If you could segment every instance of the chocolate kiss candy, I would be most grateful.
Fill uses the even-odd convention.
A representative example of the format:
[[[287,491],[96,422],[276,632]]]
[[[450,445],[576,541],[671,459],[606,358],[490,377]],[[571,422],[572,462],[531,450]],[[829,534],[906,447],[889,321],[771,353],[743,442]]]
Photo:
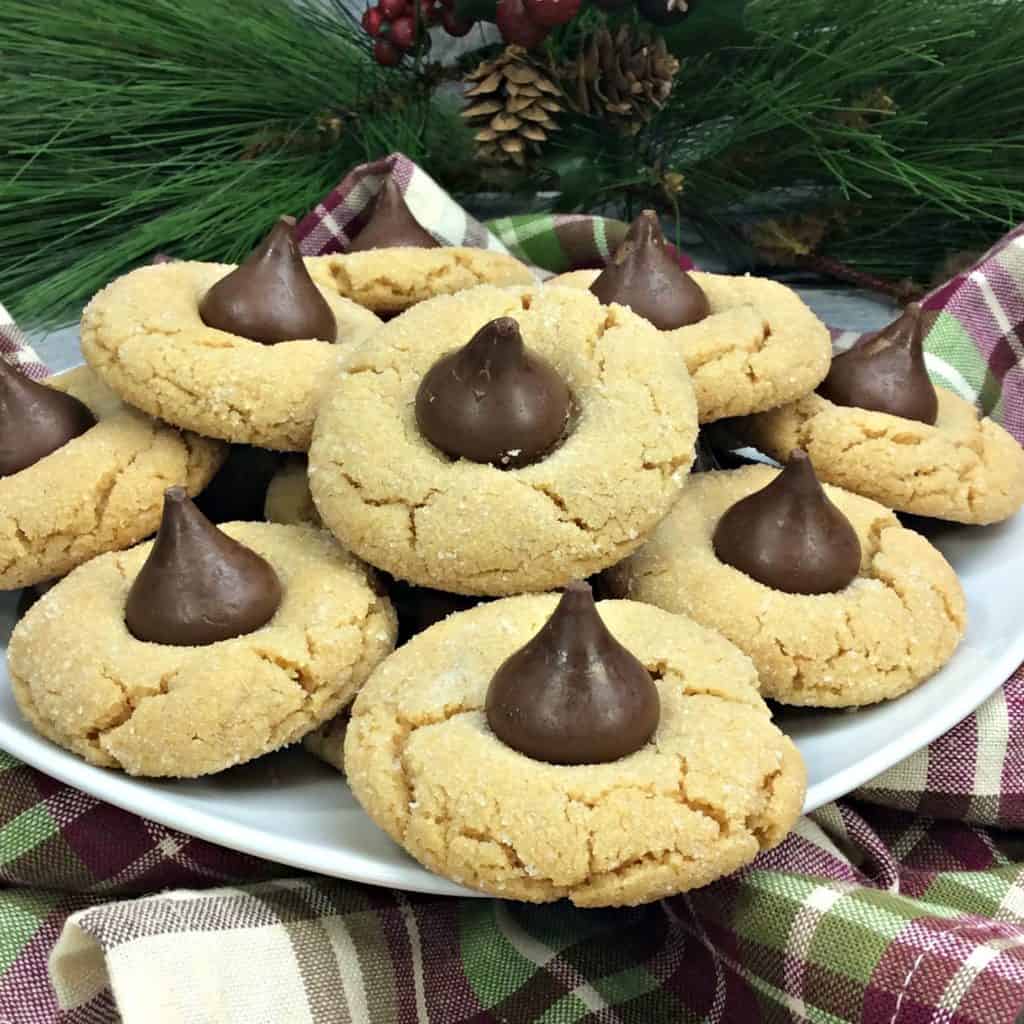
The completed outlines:
[[[181,486],[166,490],[162,522],[151,552],[132,585],[127,598],[125,620],[129,631],[141,641],[180,646],[199,646],[239,636],[254,631],[271,619],[280,604],[283,589],[274,570],[263,558],[218,530],[199,511]]]
[[[0,478],[12,475],[34,464],[95,425],[95,418],[87,406],[75,397],[33,381],[17,371],[0,356]]]
[[[590,291],[604,304],[615,302],[629,307],[660,330],[671,330],[703,320],[710,312],[709,303],[703,291],[669,253],[656,214],[646,209],[631,224],[624,240],[609,263],[590,287]]]
[[[408,247],[429,248],[438,247],[438,243],[414,218],[393,178],[387,177],[379,191],[369,220],[349,247],[351,253],[391,247]]]
[[[817,479],[810,458],[799,448],[791,454],[789,463],[769,485],[732,505],[719,520],[713,538],[714,550],[719,559],[769,587],[788,593],[821,594],[842,590],[858,574],[861,555],[859,540],[850,522],[828,498]]]
[[[336,341],[337,326],[331,308],[313,282],[303,262],[293,237],[294,218],[282,216],[264,239],[243,263],[211,287],[199,304],[200,316],[205,325],[267,345],[292,340]]]
[[[829,373],[818,389],[818,393],[835,404],[886,413],[930,424],[935,424],[938,408],[937,395],[926,371],[922,341],[927,330],[919,303],[911,303],[899,318],[872,338],[855,346],[833,360]]]
[[[550,363],[525,348],[517,321],[503,316],[484,325],[465,346],[440,358],[424,375],[417,392],[415,409],[418,428],[430,442],[450,456],[506,468],[521,467],[539,460],[559,442],[565,430],[571,403],[568,386]]]
[[[656,686],[643,664],[614,638],[600,619],[589,584],[578,582],[567,586],[555,611],[533,639],[509,657],[495,673],[486,696],[486,715],[494,734],[507,745],[536,760],[559,764],[591,764],[613,761],[639,750],[651,738],[659,722],[660,702]]]

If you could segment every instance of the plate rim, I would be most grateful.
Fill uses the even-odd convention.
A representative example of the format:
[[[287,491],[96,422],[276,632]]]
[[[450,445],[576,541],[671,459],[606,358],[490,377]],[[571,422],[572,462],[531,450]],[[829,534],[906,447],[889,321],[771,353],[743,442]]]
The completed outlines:
[[[264,860],[320,874],[328,874],[320,867],[312,866],[310,860],[301,856],[303,840],[274,834],[255,827],[216,817],[214,813],[180,803],[175,797],[153,788],[137,789],[153,781],[135,777],[90,764],[44,737],[21,731],[0,717],[0,748],[36,770],[115,807],[208,842]],[[466,888],[437,874],[410,858],[410,863],[427,875],[423,882],[412,884],[400,876],[396,866],[360,856],[367,869],[357,875],[330,874],[344,880],[433,895],[485,897],[489,895]],[[36,753],[48,747],[47,768],[40,767]],[[83,790],[82,772],[99,783]],[[338,785],[347,785],[342,774],[338,773]],[[355,854],[343,852],[344,858],[357,858]],[[139,804],[144,800],[148,804],[144,810]],[[96,789],[103,790],[104,796],[97,795]]]

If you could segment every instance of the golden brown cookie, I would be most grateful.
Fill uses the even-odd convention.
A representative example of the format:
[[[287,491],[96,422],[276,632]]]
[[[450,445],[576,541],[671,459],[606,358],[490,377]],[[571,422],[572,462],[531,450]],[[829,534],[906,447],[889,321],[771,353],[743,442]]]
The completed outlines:
[[[1011,435],[989,418],[980,419],[972,405],[949,390],[937,385],[938,415],[934,426],[881,412],[839,406],[813,393],[783,408],[748,418],[736,425],[737,432],[767,454],[784,461],[794,448],[803,448],[811,456],[820,479],[872,498],[900,511],[964,523],[987,524],[1010,518],[1024,503],[1024,450]]]
[[[85,366],[49,379],[46,383],[78,398],[91,409],[98,424],[33,465],[0,480],[0,589],[14,589],[58,577],[98,554],[130,546],[155,531],[160,522],[164,489],[179,482],[193,495],[202,490],[223,461],[227,450],[223,444],[166,426],[125,405]]]
[[[326,533],[304,527],[234,522],[221,528],[272,564],[285,589],[279,609],[266,625],[245,635],[200,647],[181,647],[138,641],[124,622],[126,596],[152,545],[148,542],[125,552],[103,555],[76,570],[39,600],[16,626],[7,651],[15,699],[27,719],[41,734],[92,763],[144,776],[192,777],[219,771],[294,742],[345,707],[374,667],[393,647],[397,624],[389,601],[376,593],[364,566],[337,546]]]
[[[347,709],[302,738],[303,748],[338,771],[344,774],[344,740],[350,719]]]
[[[288,459],[272,478],[268,487],[264,507],[264,516],[270,522],[306,525],[320,527],[322,524],[310,492],[306,459],[297,457]]]
[[[661,702],[661,720],[651,740],[636,752],[611,763],[565,766],[536,761],[503,744],[489,728],[483,707],[490,680],[504,659],[531,639],[556,607],[557,594],[504,599],[455,615],[419,635],[381,664],[354,703],[345,741],[345,768],[351,790],[376,823],[428,868],[457,882],[495,895],[541,903],[567,897],[579,906],[634,905],[705,884],[746,864],[761,850],[780,843],[800,812],[805,788],[805,769],[795,746],[777,729],[756,690],[757,678],[751,662],[723,638],[687,620],[635,602],[601,602],[597,608],[608,629],[654,674]]]
[[[842,592],[816,595],[789,594],[768,587],[718,559],[711,540],[720,517],[735,502],[767,485],[779,472],[766,466],[753,466],[731,471],[709,472],[692,477],[681,498],[644,547],[606,575],[612,592],[686,615],[727,637],[752,658],[761,679],[761,694],[789,704],[829,707],[863,706],[900,695],[927,679],[951,657],[966,629],[966,604],[958,578],[940,553],[922,536],[901,526],[891,511],[870,500],[830,486],[824,489],[857,531],[862,553],[860,573]]]
[[[232,265],[180,262],[140,268],[112,282],[92,299],[84,311],[81,326],[82,351],[92,368],[126,401],[173,424],[213,437],[284,451],[305,451],[319,398],[347,351],[381,325],[375,314],[339,296],[336,290],[320,287],[337,320],[338,343],[304,340],[265,345],[205,326],[199,315],[198,304],[209,288],[233,269]]]
[[[829,330],[790,288],[765,278],[690,272],[708,298],[712,314],[697,323],[664,333],[681,346],[697,399],[700,422],[704,423],[780,406],[812,391],[826,376],[832,358]],[[600,271],[586,270],[567,273],[551,279],[546,285],[588,289]]]
[[[387,325],[351,357],[322,405],[309,458],[310,487],[322,521],[351,551],[402,580],[450,592],[495,595],[553,588],[607,566],[634,550],[676,499],[691,463],[697,426],[695,405],[687,372],[672,342],[622,306],[602,307],[590,293],[567,289],[501,289],[486,286],[421,303]],[[527,346],[552,363],[569,385],[577,412],[568,436],[552,453],[531,465],[515,469],[448,458],[422,437],[415,421],[414,399],[422,377],[439,357],[466,342],[486,322],[508,315],[517,320]]]
[[[536,282],[532,271],[524,264],[508,254],[478,248],[460,247],[419,248],[394,247],[347,254],[335,254],[307,259],[306,263],[312,277],[325,291],[333,289],[336,293],[380,314],[395,314],[431,297],[450,294],[481,285],[531,285]]]

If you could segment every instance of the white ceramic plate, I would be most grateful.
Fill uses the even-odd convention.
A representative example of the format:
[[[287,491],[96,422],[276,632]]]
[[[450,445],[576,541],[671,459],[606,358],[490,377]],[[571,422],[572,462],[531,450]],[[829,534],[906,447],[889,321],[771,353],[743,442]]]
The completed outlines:
[[[44,772],[115,805],[224,846],[323,874],[404,889],[444,894],[467,894],[463,889],[422,869],[373,825],[360,809],[339,775],[299,749],[284,751],[210,778],[181,782],[147,782],[89,766],[34,734],[22,720],[11,696],[5,662],[0,663],[0,747]],[[856,712],[778,710],[777,721],[797,741],[808,767],[807,811],[845,794],[928,743],[975,709],[1024,659],[1024,627],[1020,620],[1020,598],[1024,591],[1024,515],[1005,525],[984,528],[938,527],[932,537],[960,574],[968,599],[970,621],[967,635],[951,662],[931,680],[901,699]],[[4,648],[15,620],[16,594],[0,594],[0,643]]]

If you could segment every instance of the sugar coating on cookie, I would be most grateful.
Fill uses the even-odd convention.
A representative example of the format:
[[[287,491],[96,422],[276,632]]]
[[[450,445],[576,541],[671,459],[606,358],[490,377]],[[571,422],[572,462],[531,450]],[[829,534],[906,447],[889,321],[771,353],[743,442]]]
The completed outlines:
[[[756,674],[749,660],[723,638],[683,618],[634,602],[601,602],[597,607],[608,629],[653,673],[659,693],[662,715],[652,740],[634,754],[607,764],[560,766],[534,760],[501,743],[487,726],[484,705],[490,680],[504,660],[534,636],[558,604],[557,594],[508,598],[455,615],[416,637],[381,664],[355,702],[345,738],[345,768],[352,791],[376,823],[430,869],[460,883],[499,896],[539,903],[567,897],[579,906],[634,905],[703,885],[746,864],[761,850],[779,843],[800,813],[805,787],[805,769],[795,746],[776,728],[756,690]]]
[[[458,593],[495,595],[550,589],[608,566],[634,550],[676,499],[692,460],[697,427],[695,405],[688,375],[673,343],[622,306],[602,307],[590,293],[566,289],[500,289],[487,286],[419,304],[389,324],[353,354],[320,409],[310,453],[310,487],[322,520],[351,551],[395,576],[425,586]],[[438,358],[464,343],[486,322],[505,315],[517,320],[526,344],[557,368],[570,387],[575,411],[568,436],[553,452],[532,465],[512,470],[447,457],[423,438],[415,422],[414,401],[422,377]]]
[[[505,253],[471,247],[441,247],[435,248],[395,247],[309,258],[306,263],[313,279],[324,288],[333,288],[336,293],[378,313],[394,314],[435,296],[452,294],[484,284],[503,286],[535,284],[534,274],[524,263]]]
[[[873,501],[826,485],[826,494],[853,525],[861,545],[861,573],[841,592],[815,595],[791,594],[767,587],[717,558],[711,540],[720,517],[737,501],[767,485],[779,472],[763,465],[709,473],[693,477],[680,500],[641,550],[607,574],[612,592],[683,614],[724,635],[752,658],[759,674],[762,694],[788,704],[824,707],[850,707],[870,704],[902,694],[928,678],[952,656],[966,627],[966,604],[959,580],[945,559],[924,537],[901,526],[893,513]]]
[[[16,626],[7,651],[14,695],[26,719],[44,736],[95,764],[143,776],[193,777],[221,770],[292,743],[339,712],[394,644],[397,620],[387,599],[377,594],[365,567],[322,532],[304,527],[257,523],[231,523],[220,529],[269,561],[285,590],[279,609],[266,625],[242,636],[199,647],[177,647],[138,641],[124,622],[126,596],[152,545],[147,543],[125,552],[103,555],[76,570],[39,600]]]
[[[0,480],[0,589],[18,588],[60,576],[98,554],[127,547],[152,533],[159,525],[164,491],[170,482],[183,485],[194,496],[208,483],[225,458],[226,448],[220,443],[169,427],[125,406],[88,367],[81,367],[49,379],[47,383],[82,400],[98,420],[97,424],[34,464]]]
[[[693,382],[701,423],[778,407],[813,390],[827,374],[832,354],[828,329],[791,289],[774,281],[750,276],[731,276],[690,271],[690,275],[706,295],[711,314],[699,322],[663,333],[679,343]],[[586,269],[567,273],[551,279],[546,286],[588,289],[600,272]]]
[[[210,287],[234,269],[231,265],[193,262],[180,262],[140,268],[115,280],[94,297],[84,311],[81,326],[81,346],[88,363],[124,400],[172,424],[229,441],[285,451],[304,451],[308,446],[316,407],[325,386],[334,375],[348,348],[379,329],[380,321],[373,313],[338,295],[336,289],[319,286],[337,321],[337,343],[301,339],[265,345],[206,326],[199,315],[199,303]]]
[[[316,526],[322,525],[309,488],[307,462],[301,458],[290,458],[269,481],[264,507],[264,516],[270,522]]]
[[[980,419],[973,405],[944,387],[936,386],[938,410],[935,426],[884,413],[837,405],[814,393],[787,406],[743,420],[737,428],[741,435],[765,452],[784,461],[794,448],[803,448],[810,455],[820,478],[904,512],[969,524],[986,524],[1006,520],[1024,506],[1024,450],[1014,437],[988,417]]]

